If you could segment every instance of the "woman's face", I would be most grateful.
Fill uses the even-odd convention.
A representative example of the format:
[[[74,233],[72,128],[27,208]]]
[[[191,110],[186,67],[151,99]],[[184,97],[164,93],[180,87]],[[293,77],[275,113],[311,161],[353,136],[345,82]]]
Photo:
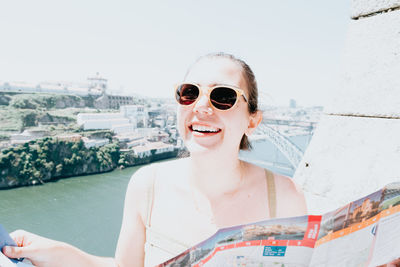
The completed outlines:
[[[243,135],[248,129],[251,115],[249,114],[247,104],[241,95],[236,104],[228,110],[221,111],[210,105],[208,97],[206,94],[202,94],[197,102],[189,106],[178,105],[178,129],[189,151],[193,154],[218,149],[222,149],[227,152],[238,152],[241,139]],[[231,60],[223,58],[207,58],[199,61],[192,67],[184,82],[199,84],[203,93],[206,93],[209,88],[218,85],[228,85],[241,88],[248,97],[247,87],[242,75],[242,70],[240,66]]]

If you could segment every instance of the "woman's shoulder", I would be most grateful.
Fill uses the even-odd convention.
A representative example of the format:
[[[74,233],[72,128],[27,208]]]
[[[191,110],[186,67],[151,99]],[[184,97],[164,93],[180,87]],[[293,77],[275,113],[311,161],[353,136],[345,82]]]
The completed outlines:
[[[277,188],[290,192],[297,194],[298,193],[302,194],[302,191],[300,187],[294,182],[292,178],[286,176],[275,172],[273,172],[270,170],[251,163],[248,163],[255,171],[259,176],[265,179],[267,175],[268,172],[271,173],[274,178],[275,183]]]
[[[292,178],[286,176],[272,171],[256,165],[250,163],[255,172],[260,179],[266,179],[268,172],[273,174],[276,195],[277,205],[277,213],[278,217],[286,217],[293,216],[302,215],[306,214],[306,205],[305,201],[304,194],[300,186],[294,182]]]
[[[293,181],[293,179],[286,176],[280,174],[274,173],[275,180],[277,193],[277,202],[279,206],[277,210],[280,211],[279,217],[285,217],[298,216],[307,214],[306,202],[305,199],[304,194],[300,186]]]
[[[301,188],[298,184],[294,182],[292,178],[286,176],[278,173],[274,173],[275,183],[276,181],[277,187],[286,192],[289,192],[296,196],[304,194]]]
[[[173,182],[179,177],[180,177],[183,170],[187,164],[187,158],[181,158],[179,159],[171,160],[149,164],[142,167],[137,170],[131,177],[130,184],[134,184],[138,187],[143,189],[147,188],[153,184],[157,179],[157,182]]]

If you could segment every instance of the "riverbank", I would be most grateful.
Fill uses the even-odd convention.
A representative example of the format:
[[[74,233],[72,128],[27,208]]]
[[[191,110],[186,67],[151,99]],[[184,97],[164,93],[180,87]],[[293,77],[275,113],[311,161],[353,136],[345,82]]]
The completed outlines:
[[[46,138],[34,140],[17,147],[13,147],[3,150],[0,155],[0,189],[41,184],[51,181],[69,177],[100,173],[112,171],[118,167],[124,168],[148,163],[159,160],[176,157],[179,151],[177,148],[160,154],[156,149],[150,150],[148,154],[144,155],[137,155],[129,151],[121,151],[118,141],[99,147],[94,147],[86,148],[82,140],[74,141],[61,140],[56,138],[46,137]]]

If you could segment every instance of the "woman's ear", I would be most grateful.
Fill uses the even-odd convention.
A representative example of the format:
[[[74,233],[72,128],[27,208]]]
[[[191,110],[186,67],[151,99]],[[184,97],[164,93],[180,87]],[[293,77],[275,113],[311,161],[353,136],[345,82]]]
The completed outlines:
[[[246,135],[248,136],[252,134],[261,122],[262,120],[262,112],[260,111],[258,111],[250,115],[250,119],[249,122],[248,127],[245,132]]]

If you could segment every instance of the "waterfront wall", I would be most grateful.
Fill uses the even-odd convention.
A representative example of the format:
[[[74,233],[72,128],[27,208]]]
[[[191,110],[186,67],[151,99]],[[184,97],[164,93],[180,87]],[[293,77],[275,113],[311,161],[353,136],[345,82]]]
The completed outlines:
[[[400,181],[400,46],[400,0],[353,0],[349,20],[348,36],[346,42],[344,74],[342,86],[335,91],[331,104],[325,107],[325,113],[322,117],[303,159],[294,175],[294,180],[301,184],[305,193],[310,213],[319,213],[331,210],[370,193],[391,182]]]

